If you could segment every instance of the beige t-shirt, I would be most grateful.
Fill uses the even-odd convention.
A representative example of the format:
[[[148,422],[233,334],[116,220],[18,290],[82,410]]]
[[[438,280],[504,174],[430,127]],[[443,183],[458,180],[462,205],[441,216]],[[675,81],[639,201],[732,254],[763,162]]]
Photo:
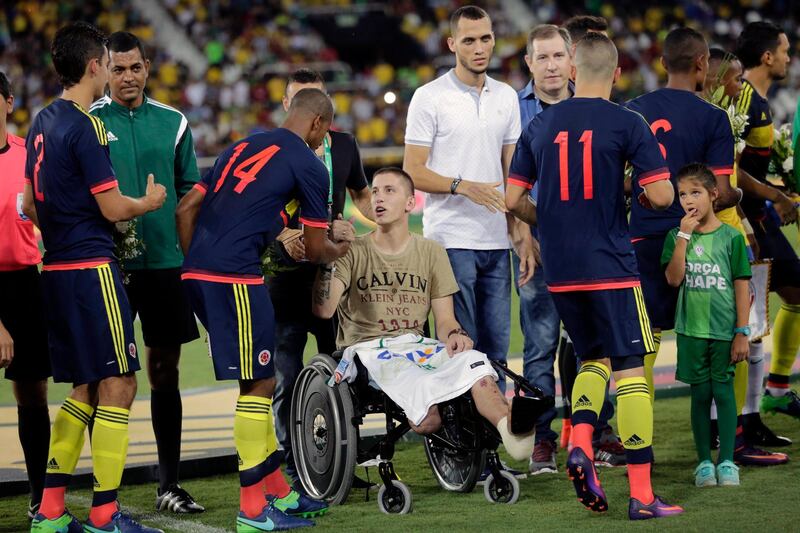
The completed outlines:
[[[404,251],[396,255],[384,254],[374,247],[372,233],[356,238],[345,256],[337,260],[335,276],[345,285],[345,291],[338,306],[339,328],[336,346],[343,348],[371,339],[413,333],[421,335],[431,307],[431,300],[452,295],[459,290],[445,250],[440,244],[413,233]]]

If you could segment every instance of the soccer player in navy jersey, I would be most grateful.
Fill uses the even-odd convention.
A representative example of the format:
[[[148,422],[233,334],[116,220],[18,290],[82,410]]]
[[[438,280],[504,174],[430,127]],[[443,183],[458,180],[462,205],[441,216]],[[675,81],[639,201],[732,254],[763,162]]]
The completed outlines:
[[[121,195],[110,161],[107,136],[101,121],[86,112],[93,101],[102,95],[108,79],[109,56],[103,33],[87,23],[76,23],[58,30],[51,47],[53,64],[64,90],[61,96],[37,115],[28,133],[24,211],[40,227],[45,248],[42,279],[54,381],[71,383],[75,386],[57,414],[52,429],[45,488],[40,508],[32,523],[31,531],[153,533],[160,530],[144,527],[119,511],[117,496],[127,452],[129,411],[136,392],[135,372],[139,367],[130,310],[114,253],[112,222],[131,219],[162,207],[166,190],[149,176],[145,196],[137,199]],[[94,475],[94,495],[89,518],[83,527],[64,507],[65,492],[83,447],[85,428],[93,415],[92,456]]]
[[[731,125],[726,111],[701,99],[695,92],[702,90],[708,69],[709,50],[704,37],[694,29],[682,27],[672,30],[664,40],[662,63],[668,74],[667,86],[627,102],[626,107],[642,115],[649,124],[658,141],[672,176],[682,167],[693,162],[705,163],[715,174],[720,195],[715,204],[715,210],[719,211],[738,204],[739,195],[730,186],[730,176],[733,172],[734,160],[734,139]],[[674,325],[677,290],[668,285],[660,264],[661,251],[667,233],[679,225],[685,213],[677,199],[664,211],[653,211],[634,201],[631,208],[630,231],[636,253],[645,301],[658,346],[661,330],[673,329]],[[647,376],[652,395],[652,369],[657,352],[646,358]],[[633,197],[642,193],[642,186],[633,183]]]
[[[281,472],[271,408],[276,381],[274,375],[274,312],[261,270],[261,256],[288,222],[284,206],[294,199],[299,201],[306,257],[310,262],[327,264],[344,255],[354,237],[353,231],[341,243],[328,240],[328,199],[329,177],[326,167],[314,154],[329,129],[333,114],[332,102],[321,90],[310,88],[301,90],[294,96],[284,126],[265,133],[254,134],[232,145],[220,155],[211,171],[181,200],[176,213],[180,241],[185,254],[182,277],[194,309],[209,334],[209,346],[218,380],[238,380],[240,389],[234,420],[234,438],[239,460],[240,484],[240,511],[236,525],[239,533],[303,527],[315,524],[304,518],[325,513],[326,505],[291,490]],[[334,224],[350,224],[339,219]]]
[[[650,481],[653,426],[652,406],[643,366],[643,356],[656,350],[641,290],[637,268],[627,224],[624,195],[624,165],[631,162],[637,184],[643,188],[642,200],[661,210],[673,204],[674,190],[656,140],[643,117],[608,101],[614,81],[618,78],[617,51],[610,39],[598,33],[589,33],[576,45],[576,85],[574,97],[549,107],[529,123],[516,147],[510,173],[506,201],[511,212],[528,223],[539,223],[544,275],[561,318],[582,363],[572,392],[572,448],[566,466],[582,505],[599,513],[608,509],[607,499],[598,479],[593,461],[592,432],[605,396],[606,385],[613,369],[617,390],[619,431],[626,450],[631,496],[628,515],[633,521],[682,513],[683,509],[666,503],[653,493]],[[527,194],[535,181],[539,183],[538,205],[534,207]]]

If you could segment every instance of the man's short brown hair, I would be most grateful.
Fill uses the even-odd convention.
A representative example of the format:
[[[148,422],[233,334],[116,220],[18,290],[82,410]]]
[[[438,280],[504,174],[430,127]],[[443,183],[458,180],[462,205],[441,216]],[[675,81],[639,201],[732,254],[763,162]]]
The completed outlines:
[[[415,188],[413,180],[409,174],[401,168],[392,166],[379,168],[373,175],[373,181],[379,174],[393,174],[401,177],[407,188],[410,196],[414,196],[415,192]]]
[[[489,17],[488,13],[483,9],[477,6],[471,5],[467,5],[459,8],[453,12],[450,18],[450,28],[451,36],[455,36],[459,21],[463,18],[470,20],[478,20]]]
[[[543,40],[552,38],[558,36],[564,40],[567,51],[569,54],[571,48],[572,42],[570,35],[566,29],[550,24],[542,24],[535,27],[529,32],[527,40],[526,51],[528,56],[533,56],[533,42],[536,40]]]
[[[618,52],[612,40],[600,33],[594,32],[589,32],[576,44],[575,63],[578,76],[585,75],[591,78],[601,78],[613,76],[613,73],[618,65]]]

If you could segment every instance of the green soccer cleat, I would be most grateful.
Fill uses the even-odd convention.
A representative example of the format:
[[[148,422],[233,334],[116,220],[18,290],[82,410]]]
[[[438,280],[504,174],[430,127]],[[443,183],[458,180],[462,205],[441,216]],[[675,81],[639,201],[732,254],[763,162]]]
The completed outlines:
[[[31,523],[31,533],[83,533],[83,528],[80,523],[75,517],[66,510],[61,516],[55,519],[47,519],[44,515],[37,513],[34,517]]]
[[[704,460],[695,468],[695,487],[702,487],[717,486],[717,479],[714,466],[712,462],[708,460]]]
[[[267,504],[258,516],[251,518],[247,517],[241,510],[238,516],[236,523],[236,529],[237,533],[257,533],[265,531],[281,531],[314,526],[315,522],[303,518],[290,516],[277,509],[273,504]]]
[[[767,390],[763,395],[760,406],[763,413],[779,413],[788,415],[800,419],[800,397],[795,390],[791,390],[781,396],[774,396]]]
[[[740,486],[739,473],[739,468],[733,462],[726,460],[717,465],[717,472],[718,484],[721,486]]]
[[[328,511],[328,507],[325,502],[312,499],[296,491],[292,490],[287,495],[281,498],[274,498],[271,500],[275,508],[290,516],[297,516],[305,518],[311,518],[324,515]]]

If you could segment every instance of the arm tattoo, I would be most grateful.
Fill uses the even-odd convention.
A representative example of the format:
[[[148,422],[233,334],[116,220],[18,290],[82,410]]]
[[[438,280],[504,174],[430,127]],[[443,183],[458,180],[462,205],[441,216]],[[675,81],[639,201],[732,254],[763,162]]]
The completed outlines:
[[[322,306],[330,297],[331,282],[333,273],[331,267],[324,267],[319,270],[318,281],[314,294],[314,301],[315,305]]]

